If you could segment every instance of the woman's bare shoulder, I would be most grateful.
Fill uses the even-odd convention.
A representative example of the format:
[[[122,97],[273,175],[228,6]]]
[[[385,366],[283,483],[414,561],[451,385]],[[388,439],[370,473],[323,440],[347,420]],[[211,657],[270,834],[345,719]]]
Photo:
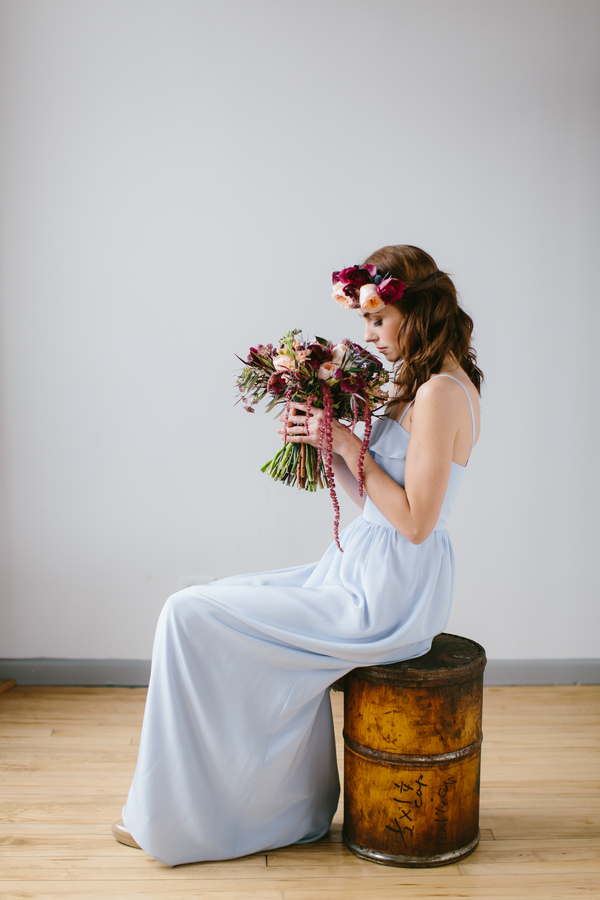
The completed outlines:
[[[415,410],[423,410],[439,408],[451,413],[459,413],[469,409],[466,400],[466,394],[471,402],[471,404],[477,421],[479,417],[479,393],[464,371],[459,370],[459,374],[452,373],[452,377],[444,377],[434,376],[420,386],[415,395]]]
[[[476,437],[479,437],[480,423],[479,395],[476,388],[463,370],[452,373],[452,377],[433,377],[419,387],[415,397],[415,413],[420,417],[431,417],[440,420],[453,420],[460,428],[462,424],[472,435],[470,408],[466,402],[465,390],[470,400],[475,420]]]
[[[455,376],[449,377],[434,375],[427,381],[422,384],[418,389],[415,396],[415,403],[419,402],[420,405],[427,404],[441,400],[447,401],[455,397],[464,397],[465,392],[462,379],[455,379]]]

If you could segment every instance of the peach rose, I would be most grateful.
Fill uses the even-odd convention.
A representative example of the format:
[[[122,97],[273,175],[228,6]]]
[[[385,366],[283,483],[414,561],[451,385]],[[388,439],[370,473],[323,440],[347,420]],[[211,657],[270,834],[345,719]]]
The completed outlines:
[[[340,306],[344,308],[353,308],[354,302],[353,298],[348,296],[344,291],[344,285],[338,282],[338,283],[334,285],[333,293],[333,297]]]
[[[371,284],[361,286],[360,291],[360,295],[359,299],[361,308],[366,312],[372,313],[384,308],[385,306],[378,293],[375,285]]]
[[[273,362],[276,371],[280,372],[284,372],[288,371],[292,369],[294,365],[294,360],[290,355],[286,354],[281,354],[274,357]]]
[[[327,381],[333,380],[335,372],[337,371],[338,365],[332,361],[328,361],[321,364],[321,365],[318,371],[318,378],[322,380]]]

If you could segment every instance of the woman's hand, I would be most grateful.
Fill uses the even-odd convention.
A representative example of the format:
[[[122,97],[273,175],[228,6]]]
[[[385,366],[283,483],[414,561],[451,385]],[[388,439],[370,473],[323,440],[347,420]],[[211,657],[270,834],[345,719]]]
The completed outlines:
[[[306,416],[307,404],[294,401],[291,406],[287,430],[287,441],[305,443],[318,447],[319,435],[324,413],[322,409],[311,407],[307,422]],[[350,439],[361,443],[347,427],[341,424],[337,419],[332,419],[332,446],[333,452],[343,455]],[[285,413],[279,416],[279,421],[284,423],[284,427],[277,429],[277,433],[282,436],[282,440],[286,440]],[[296,410],[301,410],[304,414],[298,415]]]

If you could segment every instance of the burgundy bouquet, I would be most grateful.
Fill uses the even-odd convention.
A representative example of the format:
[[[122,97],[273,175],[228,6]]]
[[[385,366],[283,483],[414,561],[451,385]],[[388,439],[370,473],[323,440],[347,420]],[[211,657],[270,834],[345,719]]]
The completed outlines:
[[[347,340],[335,345],[326,339],[317,337],[311,341],[304,341],[298,329],[285,334],[276,348],[271,344],[252,347],[237,382],[245,409],[251,413],[262,398],[269,397],[267,412],[278,405],[284,406],[286,428],[293,402],[300,402],[307,405],[307,418],[313,406],[324,410],[317,448],[303,443],[287,442],[261,469],[276,480],[311,491],[328,486],[335,512],[334,535],[339,549],[339,508],[332,465],[332,418],[347,420],[353,431],[358,421],[364,421],[365,429],[359,460],[359,494],[363,494],[363,463],[371,431],[371,412],[382,405],[388,397],[382,389],[389,375],[379,360],[359,345]]]

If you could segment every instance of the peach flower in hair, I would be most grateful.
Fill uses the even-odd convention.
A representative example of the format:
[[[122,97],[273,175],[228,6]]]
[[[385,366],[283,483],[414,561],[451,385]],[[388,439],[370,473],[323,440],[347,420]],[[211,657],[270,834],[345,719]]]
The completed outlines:
[[[372,313],[384,308],[386,304],[384,303],[379,294],[376,285],[372,284],[368,284],[361,286],[359,298],[360,306],[363,311]]]

